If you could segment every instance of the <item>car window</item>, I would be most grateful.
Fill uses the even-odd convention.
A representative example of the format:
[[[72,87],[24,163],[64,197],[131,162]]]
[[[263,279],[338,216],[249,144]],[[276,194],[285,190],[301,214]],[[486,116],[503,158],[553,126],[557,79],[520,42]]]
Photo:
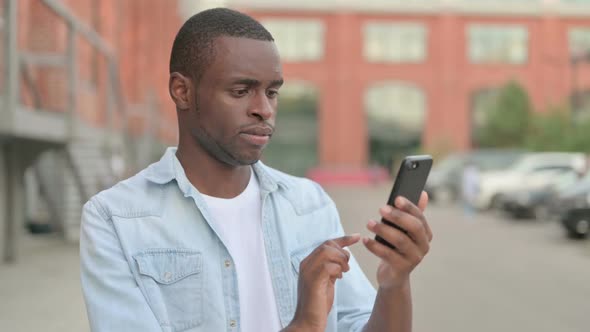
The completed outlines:
[[[540,167],[532,168],[531,172],[534,173],[562,173],[572,171],[574,170],[570,167],[566,166],[544,166]]]
[[[464,157],[461,155],[455,154],[447,157],[437,164],[435,164],[435,167],[438,171],[443,172],[449,172],[453,170],[453,169],[457,169],[461,167],[464,161]]]
[[[473,161],[477,165],[480,170],[485,171],[500,170],[509,168],[511,166],[518,160],[522,157],[523,153],[514,151],[476,151],[469,154],[469,159]]]

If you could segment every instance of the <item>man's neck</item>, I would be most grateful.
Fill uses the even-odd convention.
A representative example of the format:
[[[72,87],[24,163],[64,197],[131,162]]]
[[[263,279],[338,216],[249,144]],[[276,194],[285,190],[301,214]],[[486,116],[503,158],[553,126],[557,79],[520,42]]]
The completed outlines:
[[[196,189],[203,194],[210,196],[222,198],[232,198],[237,196],[244,191],[249,182],[252,171],[250,165],[242,166],[229,166],[213,158],[204,151],[191,151],[179,145],[176,155],[185,172],[187,178]]]

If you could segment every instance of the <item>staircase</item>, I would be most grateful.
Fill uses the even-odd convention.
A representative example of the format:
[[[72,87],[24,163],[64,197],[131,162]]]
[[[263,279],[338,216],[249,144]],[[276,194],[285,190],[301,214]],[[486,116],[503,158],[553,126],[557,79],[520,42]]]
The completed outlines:
[[[63,148],[46,151],[32,164],[32,176],[24,179],[27,187],[31,187],[27,193],[27,199],[30,203],[30,207],[27,211],[29,221],[41,224],[46,221],[44,216],[49,216],[51,227],[62,234],[68,243],[78,241],[82,206],[92,196],[120,180],[122,174],[116,172],[112,166],[113,155],[105,148],[100,129],[85,127],[86,135],[76,139]],[[35,220],[36,216],[42,220]]]
[[[82,207],[89,198],[138,170],[152,160],[149,149],[156,140],[153,128],[148,128],[145,134],[135,137],[131,136],[128,126],[127,106],[121,97],[116,58],[108,45],[96,32],[86,25],[58,0],[36,0],[41,2],[67,25],[67,54],[33,54],[18,50],[16,40],[18,25],[16,19],[19,0],[6,0],[0,11],[4,16],[0,37],[5,41],[2,67],[7,73],[0,94],[0,184],[6,187],[0,189],[0,261],[14,261],[16,256],[16,243],[25,220],[38,218],[37,222],[45,222],[49,219],[53,229],[58,231],[67,242],[78,242]],[[106,124],[101,127],[96,127],[82,120],[80,114],[82,106],[88,108],[88,102],[78,103],[81,83],[78,74],[76,42],[81,37],[106,59],[106,109],[98,105],[99,95],[98,90],[93,91],[97,105],[90,105],[106,119]],[[67,82],[64,86],[66,99],[66,110],[59,112],[44,110],[44,102],[29,68],[46,68],[57,68],[67,73]],[[151,114],[153,123],[159,123],[153,104],[148,101],[144,104],[132,107],[143,114]],[[33,101],[32,106],[23,104],[23,90]]]
[[[72,242],[78,241],[82,207],[90,197],[114,184],[119,181],[122,174],[116,174],[111,165],[114,157],[104,144],[105,140],[95,139],[92,137],[100,137],[100,133],[97,134],[87,135],[71,142],[67,147],[63,154],[66,166],[63,170],[63,188],[64,192],[63,199],[63,233],[66,240]]]

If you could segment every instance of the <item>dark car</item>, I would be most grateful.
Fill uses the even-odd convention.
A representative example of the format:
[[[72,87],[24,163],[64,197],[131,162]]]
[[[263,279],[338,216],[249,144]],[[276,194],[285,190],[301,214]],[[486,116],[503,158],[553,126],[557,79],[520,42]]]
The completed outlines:
[[[560,171],[556,170],[547,175],[547,172],[540,172],[537,177],[546,175],[541,183],[533,184],[528,188],[523,184],[525,188],[514,192],[503,194],[502,209],[509,215],[516,218],[535,218],[539,220],[544,220],[551,219],[554,213],[552,207],[554,201],[556,201],[561,191],[573,185],[578,181],[580,181],[578,173],[573,170],[564,169]]]
[[[590,174],[588,174],[578,183],[562,191],[552,205],[549,205],[560,217],[561,224],[565,229],[568,236],[572,238],[582,238],[587,237],[590,230]]]
[[[429,194],[429,198],[434,201],[453,201],[458,199],[461,193],[461,180],[464,165],[469,161],[475,165],[479,171],[486,171],[506,169],[525,153],[521,150],[505,149],[482,149],[465,152],[452,153],[440,162],[435,162],[425,187],[425,191]]]
[[[557,194],[553,188],[539,188],[541,189],[525,190],[509,194],[506,195],[503,200],[502,209],[509,215],[514,218],[534,218],[540,220],[545,220],[550,218],[551,213],[548,207]]]
[[[568,210],[562,217],[561,222],[567,233],[568,237],[573,238],[586,238],[590,230],[590,206],[585,208],[580,208]]]
[[[581,180],[571,185],[560,190],[555,200],[550,207],[556,215],[562,216],[569,210],[577,208],[582,208],[590,205],[588,202],[588,195],[590,192],[590,172],[588,172]]]

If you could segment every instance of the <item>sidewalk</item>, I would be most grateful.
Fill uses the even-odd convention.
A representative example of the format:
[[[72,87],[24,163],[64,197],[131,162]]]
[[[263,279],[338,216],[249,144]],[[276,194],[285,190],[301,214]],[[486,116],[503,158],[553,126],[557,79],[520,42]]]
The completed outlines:
[[[23,233],[21,237],[17,263],[0,265],[0,331],[23,332],[39,331],[50,332],[89,331],[85,309],[80,288],[78,254],[77,245],[66,244],[60,239],[52,235],[33,236]]]

